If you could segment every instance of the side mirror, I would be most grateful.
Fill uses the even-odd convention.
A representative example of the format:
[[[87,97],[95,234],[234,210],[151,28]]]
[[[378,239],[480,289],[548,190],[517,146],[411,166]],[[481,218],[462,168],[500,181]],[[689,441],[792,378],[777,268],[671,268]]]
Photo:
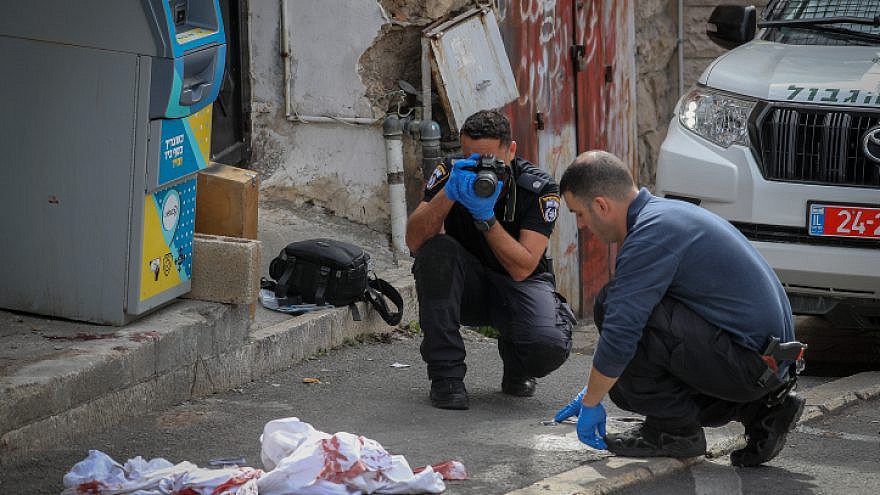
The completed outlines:
[[[715,43],[725,49],[731,49],[750,41],[755,38],[757,27],[757,11],[755,6],[719,5],[713,11],[707,25],[707,36]]]

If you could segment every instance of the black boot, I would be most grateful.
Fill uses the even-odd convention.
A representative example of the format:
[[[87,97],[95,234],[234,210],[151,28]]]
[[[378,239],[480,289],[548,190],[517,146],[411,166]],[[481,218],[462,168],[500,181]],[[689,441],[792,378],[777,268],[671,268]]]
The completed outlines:
[[[530,397],[534,395],[536,390],[536,380],[530,377],[516,377],[505,374],[503,378],[501,388],[503,393],[509,395],[521,397]]]
[[[433,380],[431,385],[430,398],[432,406],[440,409],[465,410],[469,408],[469,402],[467,392],[462,379],[454,378],[442,378]]]
[[[789,393],[781,403],[772,407],[760,406],[754,418],[744,424],[747,441],[746,447],[731,453],[731,465],[745,467],[757,466],[770,460],[777,456],[784,446],[787,433],[793,429],[801,415],[805,405],[805,400],[793,393]]]
[[[607,434],[605,438],[608,450],[619,456],[634,457],[667,457],[684,458],[704,455],[706,450],[706,440],[702,428],[697,428],[682,434],[674,434],[661,431],[643,424],[639,427],[625,432]]]

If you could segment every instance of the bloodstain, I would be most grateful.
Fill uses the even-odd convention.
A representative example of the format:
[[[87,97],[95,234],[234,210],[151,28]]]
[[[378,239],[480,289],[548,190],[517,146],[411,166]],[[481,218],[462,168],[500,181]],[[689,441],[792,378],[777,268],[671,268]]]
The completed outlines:
[[[339,439],[335,436],[328,439],[322,440],[321,444],[325,455],[325,463],[324,467],[317,478],[322,479],[339,484],[344,484],[346,480],[353,478],[367,471],[366,466],[359,460],[353,463],[349,469],[343,470],[342,464],[348,462],[350,459],[339,451],[340,445]]]
[[[261,470],[256,469],[252,470],[249,470],[231,478],[225,482],[219,485],[212,491],[212,495],[219,495],[227,491],[245,484],[252,479],[260,477],[263,473]]]
[[[462,463],[454,460],[448,460],[443,462],[431,465],[433,470],[441,475],[444,480],[464,480],[468,478],[466,471]],[[416,474],[425,470],[427,466],[413,468],[413,473]]]
[[[97,494],[101,493],[103,487],[103,483],[96,481],[92,481],[80,484],[77,488],[77,493],[90,494]]]

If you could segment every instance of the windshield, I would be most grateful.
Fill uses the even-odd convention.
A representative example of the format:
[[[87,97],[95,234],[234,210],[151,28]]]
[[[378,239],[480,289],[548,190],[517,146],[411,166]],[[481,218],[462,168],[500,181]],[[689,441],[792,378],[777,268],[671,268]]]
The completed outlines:
[[[782,26],[765,28],[762,39],[789,44],[812,45],[880,45],[880,27],[873,25],[846,23],[845,22],[812,26]],[[763,20],[768,21],[798,21],[839,17],[854,17],[873,21],[880,13],[880,1],[876,0],[772,0],[763,11]]]

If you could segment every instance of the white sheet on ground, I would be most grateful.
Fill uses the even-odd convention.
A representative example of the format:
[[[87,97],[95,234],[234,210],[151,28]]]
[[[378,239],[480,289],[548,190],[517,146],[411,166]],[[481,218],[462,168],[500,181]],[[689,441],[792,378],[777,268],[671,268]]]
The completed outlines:
[[[318,495],[356,495],[361,493],[396,494],[440,493],[446,489],[441,476],[429,467],[415,475],[403,456],[389,454],[378,442],[364,437],[342,432],[331,435],[317,430],[295,418],[284,418],[267,423],[261,436],[262,450],[261,455],[265,468],[271,470],[263,475],[258,482],[261,495]]]

